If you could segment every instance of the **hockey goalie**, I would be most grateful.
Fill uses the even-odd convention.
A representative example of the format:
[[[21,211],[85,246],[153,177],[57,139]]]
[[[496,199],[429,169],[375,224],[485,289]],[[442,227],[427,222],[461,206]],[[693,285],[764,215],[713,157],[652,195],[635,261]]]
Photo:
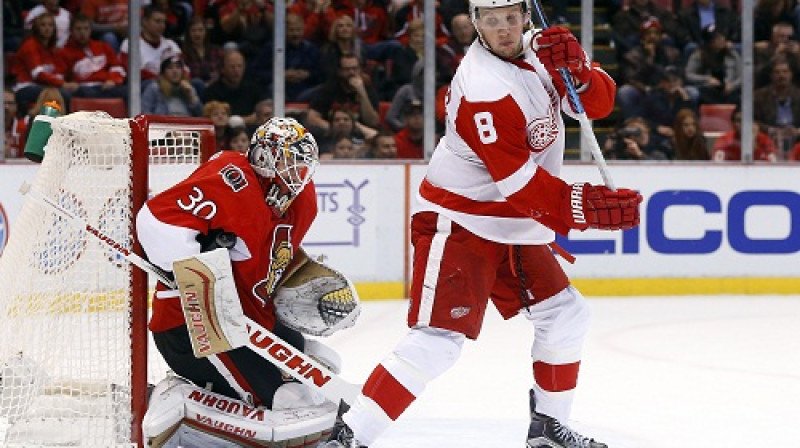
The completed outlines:
[[[173,373],[153,388],[143,426],[145,438],[150,447],[311,447],[333,426],[338,404],[325,399],[318,392],[288,377],[286,373],[238,340],[245,339],[243,319],[254,322],[338,374],[340,364],[338,355],[319,341],[304,336],[326,336],[353,325],[360,311],[356,290],[342,274],[309,257],[299,247],[317,213],[315,189],[311,179],[318,163],[318,147],[312,135],[294,119],[272,118],[254,132],[247,155],[231,151],[219,152],[182,182],[148,200],[137,216],[136,232],[149,261],[163,270],[172,282],[160,281],[156,289],[149,326],[157,347]]]

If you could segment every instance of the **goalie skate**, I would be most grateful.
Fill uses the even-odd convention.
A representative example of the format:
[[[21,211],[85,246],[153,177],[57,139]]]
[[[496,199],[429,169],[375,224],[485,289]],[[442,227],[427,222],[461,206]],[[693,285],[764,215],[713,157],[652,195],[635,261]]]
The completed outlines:
[[[559,421],[546,415],[535,412],[535,403],[532,389],[530,395],[531,421],[527,438],[526,448],[608,448],[607,445],[593,440],[583,436]]]

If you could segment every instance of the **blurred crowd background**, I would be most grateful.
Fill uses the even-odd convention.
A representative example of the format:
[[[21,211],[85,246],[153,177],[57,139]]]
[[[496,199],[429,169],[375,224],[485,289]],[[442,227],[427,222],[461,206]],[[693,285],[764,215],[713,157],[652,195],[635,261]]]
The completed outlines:
[[[139,14],[141,26],[137,56],[129,54],[129,0],[3,0],[5,159],[21,157],[31,122],[46,101],[57,101],[65,113],[81,110],[105,110],[115,117],[128,117],[130,61],[140,68],[140,113],[208,117],[217,129],[218,149],[245,151],[250,133],[274,113],[274,86],[275,32],[285,35],[282,108],[310,128],[319,141],[323,158],[362,159],[423,159],[426,134],[424,81],[426,70],[435,72],[434,140],[443,133],[445,93],[453,74],[476,35],[468,13],[468,0],[438,0],[435,6],[435,64],[424,64],[425,32],[424,0],[289,0],[281,23],[275,23],[275,6],[268,0],[144,0]],[[754,160],[770,162],[800,160],[800,6],[793,0],[756,0],[752,22],[753,87],[743,95],[742,18],[740,0],[597,0],[592,11],[592,57],[616,80],[618,91],[614,113],[592,124],[605,157],[612,160],[742,160],[742,99],[752,99]],[[552,25],[565,26],[581,38],[581,0],[568,0],[544,3]],[[578,159],[581,153],[578,123],[568,119],[567,158]]]

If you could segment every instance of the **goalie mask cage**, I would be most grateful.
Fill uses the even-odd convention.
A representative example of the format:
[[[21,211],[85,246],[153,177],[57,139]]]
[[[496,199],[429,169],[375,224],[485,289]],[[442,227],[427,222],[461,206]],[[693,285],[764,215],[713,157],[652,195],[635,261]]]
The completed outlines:
[[[134,267],[97,238],[81,230],[51,206],[26,198],[0,262],[0,447],[82,446],[96,448],[141,446],[141,420],[146,409],[147,385],[163,378],[167,367],[152,348],[148,370],[148,275]],[[166,116],[138,116],[133,119],[114,119],[102,112],[77,112],[54,120],[43,163],[38,169],[32,189],[54,201],[123,246],[141,254],[132,234],[135,214],[150,193],[162,191],[186,177],[215,147],[214,127],[209,120]]]

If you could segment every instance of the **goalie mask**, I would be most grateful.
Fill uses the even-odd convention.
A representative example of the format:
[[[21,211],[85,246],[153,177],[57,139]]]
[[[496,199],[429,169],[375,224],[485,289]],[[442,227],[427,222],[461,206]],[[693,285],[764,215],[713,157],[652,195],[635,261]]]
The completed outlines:
[[[319,152],[317,144],[310,132],[294,119],[274,117],[259,127],[253,135],[247,155],[249,163],[262,178],[273,180],[267,185],[266,202],[277,216],[282,216],[297,196],[310,181],[319,163]]]

